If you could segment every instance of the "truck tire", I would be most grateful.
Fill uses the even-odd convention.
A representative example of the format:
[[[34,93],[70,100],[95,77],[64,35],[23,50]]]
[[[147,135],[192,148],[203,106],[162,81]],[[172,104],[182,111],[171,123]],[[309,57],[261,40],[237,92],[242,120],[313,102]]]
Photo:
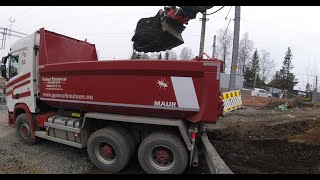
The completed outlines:
[[[131,132],[126,128],[118,126],[113,127],[116,129],[125,136],[129,143],[132,151],[132,155],[134,155],[134,154],[137,150],[138,143]]]
[[[37,142],[37,138],[36,137],[32,137],[31,127],[30,126],[30,122],[27,115],[24,113],[22,114],[20,114],[16,119],[15,128],[16,126],[16,132],[21,141],[27,144],[35,144]]]
[[[186,147],[182,141],[176,136],[172,134],[168,133],[160,132],[151,134],[143,140],[139,147],[138,152],[138,159],[140,164],[144,171],[150,174],[179,174],[183,173],[188,163],[188,155]]]
[[[116,129],[108,127],[110,128],[104,128],[99,130],[95,132],[89,137],[87,145],[87,151],[90,159],[96,167],[103,171],[111,173],[115,173],[121,171],[127,164],[130,158],[131,153],[132,154],[130,145],[128,140],[121,132]]]

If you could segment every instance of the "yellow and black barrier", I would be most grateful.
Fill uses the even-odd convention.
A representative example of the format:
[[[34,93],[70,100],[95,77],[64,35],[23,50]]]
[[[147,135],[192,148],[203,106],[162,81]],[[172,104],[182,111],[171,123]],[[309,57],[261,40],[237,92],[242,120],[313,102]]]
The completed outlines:
[[[240,90],[234,90],[236,91],[225,92],[221,94],[221,98],[223,102],[224,106],[224,113],[226,113],[240,108],[241,106],[242,108],[242,102]]]

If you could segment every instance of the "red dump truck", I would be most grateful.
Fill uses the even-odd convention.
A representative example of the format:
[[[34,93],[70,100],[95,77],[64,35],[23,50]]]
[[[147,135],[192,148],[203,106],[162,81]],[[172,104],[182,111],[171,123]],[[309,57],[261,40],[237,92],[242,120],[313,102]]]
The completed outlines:
[[[198,152],[203,151],[212,173],[232,173],[219,156],[209,141],[206,135],[206,124],[216,122],[219,115],[223,113],[222,102],[219,96],[219,77],[222,66],[221,61],[197,59],[193,60],[122,60],[98,61],[95,45],[46,30],[42,28],[31,35],[19,40],[13,44],[8,55],[2,58],[1,75],[7,79],[6,88],[6,96],[9,118],[8,123],[16,128],[18,137],[25,143],[34,144],[40,138],[49,140],[79,148],[86,148],[90,159],[95,166],[104,171],[113,173],[121,171],[127,164],[133,156],[137,156],[141,167],[148,173],[183,173],[188,165],[198,166]]]

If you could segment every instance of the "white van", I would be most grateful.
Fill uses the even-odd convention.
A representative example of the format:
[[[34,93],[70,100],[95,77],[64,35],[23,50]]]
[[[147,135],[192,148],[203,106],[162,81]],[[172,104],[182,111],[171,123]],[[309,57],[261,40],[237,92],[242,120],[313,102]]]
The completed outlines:
[[[272,97],[272,95],[270,93],[263,89],[258,88],[254,88],[254,90],[252,90],[251,96],[255,96],[268,97]]]

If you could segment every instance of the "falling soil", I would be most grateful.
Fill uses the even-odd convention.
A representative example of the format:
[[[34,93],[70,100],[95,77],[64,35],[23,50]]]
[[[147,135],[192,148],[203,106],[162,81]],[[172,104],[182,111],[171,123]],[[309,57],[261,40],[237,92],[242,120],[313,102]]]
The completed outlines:
[[[210,140],[222,158],[234,173],[239,173],[243,174],[252,173],[270,173],[274,174],[279,173],[283,174],[288,173],[293,173],[320,174],[320,114],[318,109],[314,108],[303,109],[297,108],[287,112],[279,112],[271,110],[244,109],[224,117],[215,125],[210,125],[210,131],[208,134]]]
[[[133,43],[134,41],[133,47],[136,51],[141,52],[156,52],[168,50],[173,48],[174,47],[181,45],[183,42],[171,34],[166,31],[163,31],[161,23],[159,14],[155,15],[157,16],[147,18],[143,18],[138,21],[134,36],[132,38]]]

